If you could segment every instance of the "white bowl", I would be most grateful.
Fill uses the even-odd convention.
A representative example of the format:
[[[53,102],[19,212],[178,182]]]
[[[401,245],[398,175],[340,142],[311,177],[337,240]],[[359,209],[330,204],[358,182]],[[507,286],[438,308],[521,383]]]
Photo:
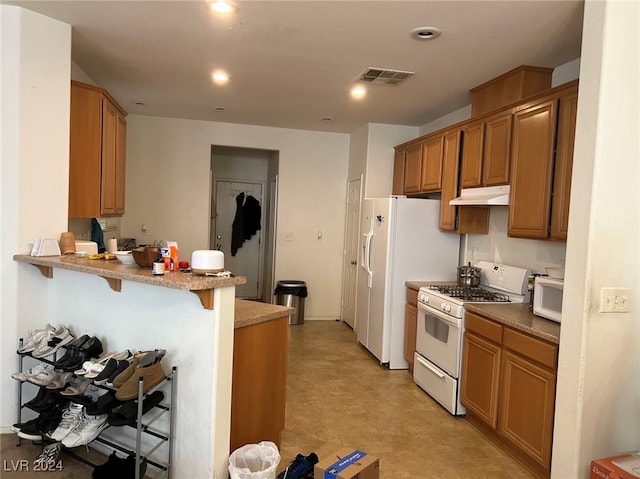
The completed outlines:
[[[557,279],[563,279],[564,277],[564,268],[558,267],[545,267],[545,269],[549,277]]]
[[[117,251],[113,254],[115,254],[117,258],[122,264],[131,265],[135,264],[135,262],[131,251]]]

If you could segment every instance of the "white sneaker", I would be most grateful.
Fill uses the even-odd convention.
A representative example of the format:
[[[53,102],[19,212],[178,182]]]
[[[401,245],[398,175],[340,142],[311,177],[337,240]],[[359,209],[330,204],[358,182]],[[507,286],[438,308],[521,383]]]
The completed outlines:
[[[40,386],[46,386],[56,380],[60,378],[61,374],[57,372],[53,369],[53,366],[48,365],[42,372],[27,377],[27,381]]]
[[[28,336],[23,342],[23,346],[18,349],[18,353],[27,353],[33,351],[40,343],[49,331],[53,331],[56,329],[48,323],[44,329],[38,330],[29,331]]]
[[[19,381],[28,381],[30,377],[36,376],[48,370],[54,370],[51,366],[47,364],[41,363],[24,371],[11,374],[11,377]]]
[[[62,441],[79,423],[83,413],[84,405],[70,402],[63,413],[61,422],[49,437],[58,442]]]
[[[100,433],[109,426],[107,421],[108,415],[106,414],[94,416],[88,415],[83,411],[79,421],[75,428],[68,434],[61,441],[64,446],[69,448],[88,444],[96,438],[97,438]]]
[[[61,347],[73,341],[74,337],[66,326],[62,325],[58,330],[52,331],[48,331],[37,347],[33,350],[32,355],[35,358],[41,358],[52,355]]]

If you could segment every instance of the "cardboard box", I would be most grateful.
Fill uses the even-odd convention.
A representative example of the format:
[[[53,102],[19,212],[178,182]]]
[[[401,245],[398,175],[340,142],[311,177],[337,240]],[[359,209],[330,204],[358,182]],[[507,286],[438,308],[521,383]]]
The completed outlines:
[[[595,460],[591,461],[590,479],[640,479],[640,452],[631,452],[623,454]]]
[[[338,451],[334,454],[319,461],[314,468],[314,479],[379,479],[379,459],[362,451],[350,448],[346,448]]]

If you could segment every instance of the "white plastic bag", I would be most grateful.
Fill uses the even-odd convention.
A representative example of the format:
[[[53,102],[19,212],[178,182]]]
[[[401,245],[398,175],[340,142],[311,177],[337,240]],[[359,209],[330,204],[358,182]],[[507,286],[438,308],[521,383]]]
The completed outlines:
[[[275,479],[276,475],[276,470],[281,458],[277,447],[273,442],[267,441],[263,441],[258,444],[248,444],[233,451],[229,458],[229,471],[231,479]]]

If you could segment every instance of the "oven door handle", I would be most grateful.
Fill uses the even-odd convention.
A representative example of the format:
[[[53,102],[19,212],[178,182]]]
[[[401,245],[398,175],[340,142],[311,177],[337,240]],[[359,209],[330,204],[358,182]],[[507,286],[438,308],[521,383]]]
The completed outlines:
[[[445,378],[445,375],[420,356],[420,355],[416,354],[415,360],[423,366],[428,369],[434,374],[441,379]]]
[[[418,302],[418,310],[432,315],[448,324],[452,327],[457,328],[461,328],[461,320],[448,315],[433,307],[425,305],[424,303]]]

